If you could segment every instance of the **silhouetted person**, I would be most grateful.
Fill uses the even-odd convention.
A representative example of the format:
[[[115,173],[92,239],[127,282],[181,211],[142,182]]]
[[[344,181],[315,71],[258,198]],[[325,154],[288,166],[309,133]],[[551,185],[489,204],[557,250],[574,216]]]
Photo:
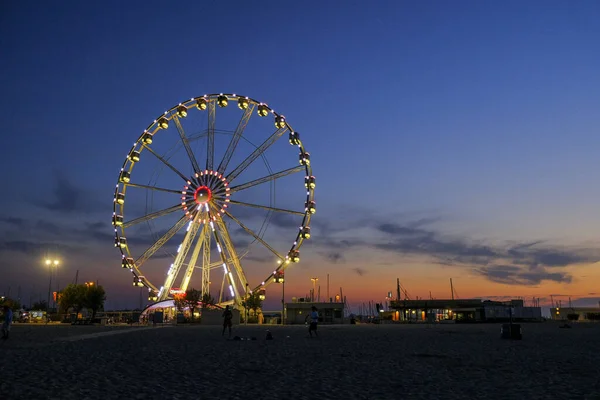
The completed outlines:
[[[315,334],[318,338],[317,328],[318,322],[318,317],[319,319],[317,308],[314,306],[312,306],[310,316],[309,334],[311,338],[313,330]]]
[[[232,328],[232,322],[233,314],[228,305],[226,307],[222,315],[223,317],[223,325],[222,336],[224,336],[226,328],[228,328],[229,334],[229,338],[231,338]]]
[[[13,316],[13,312],[11,308],[7,305],[3,306],[4,317],[4,321],[2,325],[2,339],[4,340],[8,339],[10,330],[12,324]]]

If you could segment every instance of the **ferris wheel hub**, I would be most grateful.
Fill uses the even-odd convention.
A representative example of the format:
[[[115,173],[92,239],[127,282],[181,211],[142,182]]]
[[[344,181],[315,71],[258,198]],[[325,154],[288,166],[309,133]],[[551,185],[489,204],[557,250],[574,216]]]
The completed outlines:
[[[210,201],[212,196],[212,192],[211,189],[206,186],[202,185],[197,188],[194,193],[194,199],[197,204],[204,204]]]
[[[225,177],[216,171],[210,170],[206,170],[194,174],[187,183],[182,192],[183,196],[181,197],[183,210],[190,220],[194,220],[195,215],[199,213],[204,214],[196,220],[200,223],[205,223],[223,215],[228,205],[230,193],[229,185]],[[192,207],[188,205],[196,204]]]

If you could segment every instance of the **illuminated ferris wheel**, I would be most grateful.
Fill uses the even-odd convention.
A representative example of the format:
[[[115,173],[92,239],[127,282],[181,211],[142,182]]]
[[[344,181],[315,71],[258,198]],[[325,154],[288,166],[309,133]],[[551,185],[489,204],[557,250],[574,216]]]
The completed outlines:
[[[310,236],[310,220],[316,209],[314,200],[315,178],[312,173],[309,155],[300,138],[283,115],[276,112],[266,104],[241,95],[221,93],[192,98],[169,109],[159,116],[142,132],[128,153],[119,174],[115,191],[112,221],[115,234],[115,245],[122,254],[122,267],[133,273],[133,286],[148,287],[150,300],[159,301],[167,299],[192,287],[201,287],[202,294],[210,294],[213,282],[219,288],[218,303],[239,305],[246,295],[280,279],[288,266],[300,260],[300,247]],[[284,191],[276,196],[275,185]],[[280,140],[286,134],[290,144]],[[201,270],[199,282],[196,270]]]

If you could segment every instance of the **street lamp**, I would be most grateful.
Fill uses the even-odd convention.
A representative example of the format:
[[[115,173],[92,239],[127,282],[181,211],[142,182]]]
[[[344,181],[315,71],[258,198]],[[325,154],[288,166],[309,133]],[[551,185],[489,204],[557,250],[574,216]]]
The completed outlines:
[[[282,305],[281,324],[284,325],[284,321],[285,321],[284,317],[285,309],[284,297],[285,293],[285,285],[284,272],[280,271],[276,274],[275,278],[275,282],[277,283],[281,283],[282,285],[282,300],[281,298]]]
[[[311,301],[313,302],[315,301],[316,285],[317,282],[319,278],[315,277],[314,278],[310,278],[313,283],[313,289]]]
[[[52,286],[52,267],[57,268],[60,262],[58,259],[46,258],[45,261],[45,265],[49,267],[49,286],[47,299],[47,303],[48,313],[50,309],[51,284]]]

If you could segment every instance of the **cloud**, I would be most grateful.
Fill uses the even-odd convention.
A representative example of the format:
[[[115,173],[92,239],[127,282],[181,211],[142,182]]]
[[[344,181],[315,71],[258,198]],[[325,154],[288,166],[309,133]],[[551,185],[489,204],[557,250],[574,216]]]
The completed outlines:
[[[367,272],[367,271],[361,268],[357,267],[358,268],[353,268],[353,270],[356,274],[360,276],[364,276]]]
[[[489,266],[485,266],[474,269],[474,272],[484,276],[490,281],[503,284],[516,285],[536,285],[544,281],[550,281],[568,283],[572,282],[572,277],[568,273],[554,272],[549,272],[544,269],[540,269],[533,271],[528,271],[519,266],[509,265],[491,265]]]
[[[14,240],[12,241],[8,241],[0,242],[0,251],[8,251],[20,253],[30,255],[34,255],[41,254],[42,249],[52,249],[59,248],[63,251],[71,251],[75,252],[80,250],[84,247],[78,246],[73,246],[69,245],[46,242],[38,242],[23,240]]]
[[[54,200],[39,204],[43,207],[51,211],[64,212],[82,211],[86,208],[84,203],[81,198],[81,191],[77,188],[61,173],[55,173],[55,186],[53,189]]]
[[[331,251],[333,252],[324,253],[325,258],[331,262],[335,264],[337,263],[341,263],[345,261],[345,259],[341,252],[337,251]]]
[[[10,225],[13,225],[17,227],[22,227],[26,225],[28,223],[25,219],[17,217],[2,217],[1,216],[0,221],[4,222]]]
[[[245,261],[253,261],[261,263],[268,263],[273,264],[274,256],[262,255],[254,255],[250,253],[242,258]]]
[[[108,221],[104,222],[99,221],[95,222],[89,222],[85,224],[88,229],[97,231],[98,230],[105,230],[109,231],[111,226],[111,225]]]
[[[573,304],[576,306],[587,307],[598,307],[600,304],[600,297],[581,297],[574,300],[573,299]]]
[[[61,227],[60,227],[56,224],[55,223],[43,220],[38,220],[35,225],[35,228],[44,232],[46,232],[52,234],[57,235],[61,233]]]
[[[567,266],[595,262],[600,260],[600,256],[597,250],[577,248],[570,248],[548,244],[541,240],[527,242],[494,244],[470,240],[465,237],[448,236],[427,226],[439,221],[439,218],[423,218],[403,223],[387,219],[370,217],[364,218],[363,225],[349,224],[345,227],[339,228],[338,232],[352,233],[355,226],[372,230],[372,235],[360,233],[360,238],[347,237],[336,239],[334,234],[316,238],[315,245],[328,250],[319,252],[329,262],[338,262],[345,252],[361,248],[373,248],[405,256],[412,255],[428,257],[435,263],[445,265],[470,267],[478,274],[493,282],[509,284],[534,286],[546,281],[570,283],[574,277],[560,269]],[[319,222],[326,227],[331,226],[327,220]]]
[[[87,189],[75,186],[62,172],[57,171],[54,175],[55,177],[55,184],[52,190],[52,195],[53,199],[49,201],[44,201],[34,200],[34,204],[52,212],[65,213],[72,213],[83,212],[88,213],[110,208],[111,204],[98,201],[95,196],[88,192]]]
[[[534,270],[537,266],[554,267],[564,267],[569,265],[595,262],[600,259],[598,252],[587,249],[570,249],[547,245],[541,248],[542,241],[513,244],[509,246],[497,246],[469,241],[465,238],[448,238],[435,231],[387,222],[376,226],[379,232],[387,234],[388,240],[382,243],[375,243],[374,246],[379,249],[405,254],[409,253],[427,255],[438,259],[442,262],[448,264],[467,264],[486,265],[502,260],[511,260],[511,263],[520,266],[526,266]]]
[[[378,224],[377,229],[382,232],[397,236],[418,236],[420,237],[425,236],[430,236],[431,233],[413,226],[406,225],[404,226],[393,223],[383,223],[379,225]]]

